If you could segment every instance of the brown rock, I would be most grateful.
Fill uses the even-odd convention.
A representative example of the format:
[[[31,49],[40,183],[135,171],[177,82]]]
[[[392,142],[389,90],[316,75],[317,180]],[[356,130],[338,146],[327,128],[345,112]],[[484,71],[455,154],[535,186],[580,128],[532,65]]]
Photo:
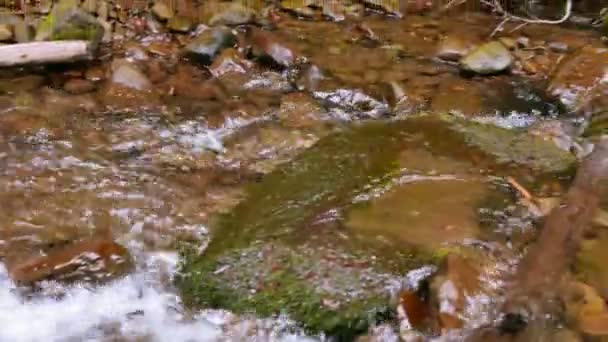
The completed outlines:
[[[565,59],[558,67],[551,80],[547,90],[549,95],[559,100],[562,105],[570,111],[581,114],[587,114],[599,111],[608,107],[608,67],[608,49],[588,46],[582,48],[579,52]]]
[[[477,44],[477,40],[472,38],[466,37],[463,35],[459,35],[455,34],[445,37],[440,43],[437,52],[436,56],[440,59],[447,61],[457,62],[461,58],[472,50]]]
[[[105,79],[105,74],[104,70],[100,67],[92,67],[88,69],[87,69],[85,73],[85,79],[93,82],[97,82],[101,81]]]
[[[295,63],[297,56],[296,52],[290,47],[280,42],[279,38],[271,32],[265,31],[256,28],[252,28],[249,33],[249,37],[252,45],[253,54],[260,59],[270,60],[280,66],[287,67],[292,65]]]
[[[209,68],[212,75],[218,77],[224,74],[229,73],[246,73],[249,69],[253,67],[251,62],[242,58],[236,49],[230,48],[222,51],[215,59]]]
[[[25,283],[30,283],[46,279],[71,280],[106,280],[121,274],[130,267],[130,257],[128,251],[120,245],[110,240],[84,240],[49,251],[46,255],[30,257],[11,264],[8,268],[10,277],[16,282]]]
[[[281,99],[280,107],[277,113],[277,117],[280,119],[284,126],[292,128],[297,128],[310,127],[328,118],[328,115],[325,111],[315,100],[305,93],[296,92],[284,95]]]
[[[137,66],[133,64],[126,61],[120,60],[115,60],[112,64],[113,71],[111,80],[114,83],[127,88],[131,88],[135,90],[147,90],[151,89],[151,83],[149,79],[141,72]]]
[[[91,92],[95,90],[95,84],[91,81],[85,79],[77,78],[73,78],[69,80],[64,84],[64,90],[72,94],[81,94]]]
[[[149,80],[153,83],[158,83],[164,80],[168,77],[167,73],[165,69],[160,61],[156,59],[151,59],[147,64],[147,72]]]
[[[445,330],[457,329],[462,327],[464,322],[462,316],[466,309],[467,301],[467,297],[480,293],[479,274],[479,270],[467,259],[457,254],[449,254],[446,258],[438,273],[433,279],[431,284],[432,298],[438,311],[437,315],[440,327]]]

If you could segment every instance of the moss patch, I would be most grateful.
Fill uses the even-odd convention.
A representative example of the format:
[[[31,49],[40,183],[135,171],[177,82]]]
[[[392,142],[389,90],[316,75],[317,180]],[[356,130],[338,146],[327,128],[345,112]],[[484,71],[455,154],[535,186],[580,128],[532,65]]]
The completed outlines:
[[[187,305],[229,309],[238,312],[252,312],[263,317],[285,312],[314,334],[322,332],[342,340],[350,340],[373,323],[391,316],[394,308],[390,301],[391,291],[399,287],[399,278],[408,271],[424,264],[438,262],[445,253],[402,244],[393,251],[387,251],[384,244],[375,239],[360,239],[342,225],[341,213],[351,207],[356,196],[387,184],[403,172],[403,161],[399,160],[402,151],[409,148],[428,148],[435,153],[457,158],[470,158],[471,149],[481,150],[486,157],[480,163],[486,165],[494,163],[518,164],[548,172],[563,171],[574,160],[553,145],[521,133],[479,124],[472,124],[449,117],[425,116],[402,121],[358,124],[328,136],[289,162],[281,165],[247,190],[248,197],[229,213],[218,217],[212,228],[212,240],[204,255],[184,252],[181,277],[177,281]]]

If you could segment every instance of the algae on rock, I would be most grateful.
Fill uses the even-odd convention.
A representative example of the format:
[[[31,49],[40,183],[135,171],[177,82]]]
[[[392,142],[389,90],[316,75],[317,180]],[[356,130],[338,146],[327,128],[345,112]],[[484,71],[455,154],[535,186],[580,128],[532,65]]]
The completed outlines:
[[[433,247],[402,244],[392,249],[379,239],[361,238],[344,226],[342,211],[351,207],[357,196],[388,185],[407,170],[400,159],[404,150],[415,148],[429,149],[436,154],[467,160],[470,149],[478,149],[487,156],[487,164],[498,162],[506,164],[504,170],[512,170],[514,164],[544,172],[560,172],[569,168],[573,158],[548,142],[538,141],[528,134],[470,122],[447,116],[428,115],[399,121],[356,124],[324,138],[291,161],[281,165],[247,190],[248,196],[228,214],[218,217],[212,228],[213,238],[203,255],[185,251],[178,283],[186,303],[190,305],[230,309],[237,312],[253,312],[262,316],[285,313],[299,322],[311,332],[320,332],[345,340],[363,332],[371,325],[392,315],[391,289],[398,289],[404,274],[417,267],[438,262],[442,254]]]
[[[54,6],[51,12],[39,22],[36,32],[35,40],[39,41],[48,40],[86,40],[90,42],[93,47],[96,47],[102,39],[104,32],[103,28],[96,18],[78,7],[78,2],[71,0],[62,0]]]

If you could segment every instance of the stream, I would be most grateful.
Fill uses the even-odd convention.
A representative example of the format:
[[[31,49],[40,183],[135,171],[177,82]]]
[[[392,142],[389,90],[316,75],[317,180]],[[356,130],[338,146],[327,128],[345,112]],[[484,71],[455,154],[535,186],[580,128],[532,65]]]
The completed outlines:
[[[100,45],[93,60],[57,64],[3,68],[0,73],[0,342],[151,341],[476,341],[478,329],[504,323],[503,305],[513,289],[519,264],[538,237],[544,218],[566,193],[578,167],[604,131],[608,92],[608,49],[599,32],[586,26],[507,23],[496,37],[488,38],[500,20],[488,13],[418,7],[400,19],[394,7],[355,3],[345,6],[285,4],[281,7],[210,5],[181,1],[169,9],[154,3],[151,9],[136,10],[110,2],[112,17],[99,1],[70,4],[64,0],[62,6],[79,7],[86,26],[101,23]],[[608,335],[608,270],[604,264],[608,237],[602,209],[571,256],[574,261],[553,288],[564,309],[522,337],[530,341],[600,341]],[[9,26],[12,43],[18,42],[18,23],[27,23],[40,34],[36,19],[54,16],[73,26],[57,4],[51,12],[34,11],[33,17],[3,13],[0,31]]]

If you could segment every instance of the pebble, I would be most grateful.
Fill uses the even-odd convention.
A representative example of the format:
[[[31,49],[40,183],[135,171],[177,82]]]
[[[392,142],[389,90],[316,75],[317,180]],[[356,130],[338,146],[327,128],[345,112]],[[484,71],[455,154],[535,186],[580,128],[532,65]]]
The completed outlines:
[[[550,42],[548,45],[549,49],[554,52],[559,53],[566,53],[569,51],[569,47],[568,44],[561,42]]]

